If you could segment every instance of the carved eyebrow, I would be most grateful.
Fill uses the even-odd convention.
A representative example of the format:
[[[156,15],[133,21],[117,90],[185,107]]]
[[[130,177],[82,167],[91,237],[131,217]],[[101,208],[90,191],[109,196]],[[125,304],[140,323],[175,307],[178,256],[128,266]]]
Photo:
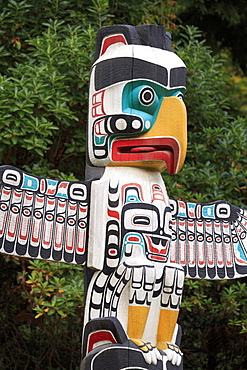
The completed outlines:
[[[100,90],[119,82],[140,79],[146,79],[154,81],[159,83],[166,87],[168,83],[168,74],[167,69],[163,67],[140,59],[125,57],[119,58],[114,58],[107,60],[101,62],[96,65],[95,76],[95,89]]]

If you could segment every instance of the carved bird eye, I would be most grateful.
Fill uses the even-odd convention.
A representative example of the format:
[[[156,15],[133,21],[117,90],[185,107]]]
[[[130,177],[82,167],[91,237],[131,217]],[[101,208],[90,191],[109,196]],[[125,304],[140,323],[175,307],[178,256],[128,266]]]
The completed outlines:
[[[150,87],[145,87],[140,91],[139,96],[139,101],[140,101],[142,105],[149,106],[154,102],[155,98],[155,94],[154,90]]]

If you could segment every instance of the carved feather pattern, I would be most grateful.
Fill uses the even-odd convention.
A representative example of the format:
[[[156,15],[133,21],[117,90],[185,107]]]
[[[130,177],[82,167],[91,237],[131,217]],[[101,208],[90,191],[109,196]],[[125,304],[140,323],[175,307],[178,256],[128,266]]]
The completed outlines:
[[[172,239],[170,253],[170,261],[181,264],[185,270],[186,277],[205,279],[228,279],[242,277],[247,275],[247,211],[232,205],[225,201],[218,201],[213,203],[205,204],[186,202],[180,200],[170,199],[172,212]]]
[[[86,249],[87,233],[89,198],[89,183],[54,180],[29,175],[22,171],[11,166],[0,166],[0,252],[18,256],[36,258],[55,261],[67,262],[77,264],[84,264],[86,260]]]

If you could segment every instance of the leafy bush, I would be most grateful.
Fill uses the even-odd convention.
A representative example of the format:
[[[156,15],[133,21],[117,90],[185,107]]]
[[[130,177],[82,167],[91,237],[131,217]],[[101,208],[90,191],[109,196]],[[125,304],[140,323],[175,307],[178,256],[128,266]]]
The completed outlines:
[[[83,179],[84,173],[89,73],[93,55],[96,31],[100,26],[114,23],[137,24],[154,22],[174,28],[176,2],[139,0],[133,4],[128,1],[88,0],[79,1],[47,0],[41,2],[28,0],[18,1],[0,1],[0,49],[1,63],[0,86],[0,161],[4,164],[11,164],[37,175],[65,179]],[[182,173],[175,176],[164,175],[165,183],[171,196],[188,200],[203,201],[226,199],[236,205],[246,205],[246,158],[247,149],[245,129],[246,118],[233,116],[229,113],[234,111],[228,92],[231,87],[228,76],[225,72],[224,61],[217,56],[213,56],[198,30],[192,27],[178,31],[177,52],[188,66],[188,88],[185,100],[188,109],[189,135],[188,155]],[[81,267],[6,257],[0,258],[2,285],[1,298],[0,369],[38,369],[77,369],[80,361],[80,347],[83,312],[83,272]],[[215,282],[187,280],[180,320],[184,329],[182,349],[185,354],[185,369],[246,369],[246,325],[246,278],[236,282]],[[164,17],[164,8],[168,15]]]
[[[229,82],[229,77],[224,70],[224,61],[217,56],[213,56],[211,50],[206,46],[201,34],[194,26],[182,30],[180,37],[181,42],[177,46],[177,52],[185,62],[188,68],[187,89],[185,100],[188,112],[188,152],[184,167],[180,174],[174,176],[164,175],[164,179],[170,195],[178,198],[203,202],[225,199],[231,203],[246,208],[247,200],[247,141],[245,129],[247,123],[246,118],[233,116],[229,113],[231,102],[227,95]],[[182,346],[185,355],[184,364],[184,369],[210,369],[229,370],[237,368],[245,370],[247,362],[246,348],[247,344],[247,319],[246,308],[247,278],[236,281],[207,281],[185,280],[184,298],[180,314],[180,321],[184,332]]]

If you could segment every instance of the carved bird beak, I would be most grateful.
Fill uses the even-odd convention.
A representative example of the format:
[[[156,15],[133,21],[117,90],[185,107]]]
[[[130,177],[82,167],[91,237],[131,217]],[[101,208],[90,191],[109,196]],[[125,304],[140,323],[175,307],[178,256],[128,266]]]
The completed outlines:
[[[118,165],[123,166],[131,166],[155,169],[162,173],[167,167],[169,174],[175,174],[179,172],[183,165],[185,159],[187,146],[187,121],[186,108],[184,103],[179,97],[165,97],[162,102],[155,122],[152,128],[144,134],[138,137],[131,139],[116,140],[112,145],[113,161],[109,166],[114,166]]]

